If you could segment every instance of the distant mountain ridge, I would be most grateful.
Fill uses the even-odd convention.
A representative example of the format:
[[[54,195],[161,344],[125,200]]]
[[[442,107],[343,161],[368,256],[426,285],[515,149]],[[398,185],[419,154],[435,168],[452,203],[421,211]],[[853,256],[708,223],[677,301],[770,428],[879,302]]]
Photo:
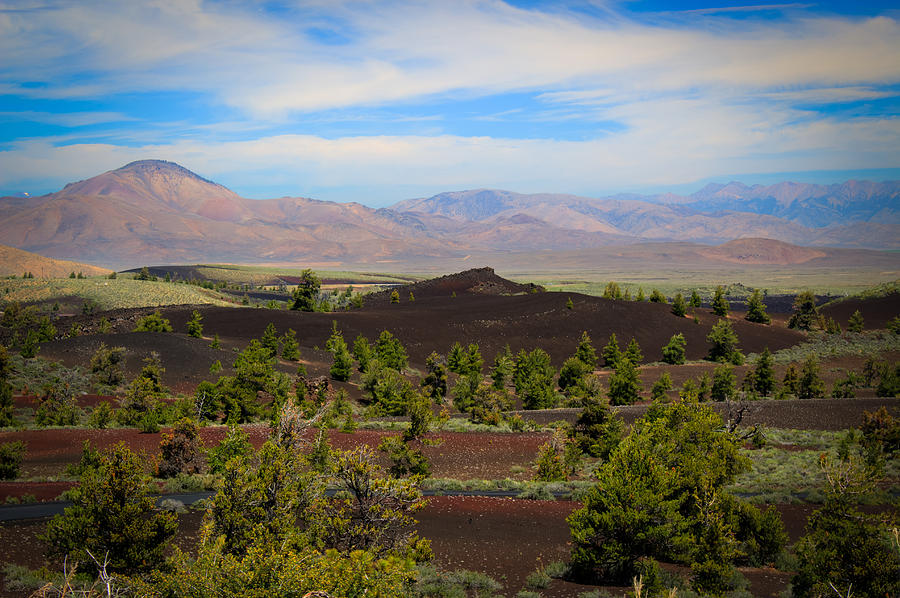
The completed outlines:
[[[442,258],[461,259],[470,254],[548,251],[572,251],[649,242],[686,241],[717,244],[744,237],[774,239],[796,245],[899,249],[898,220],[899,181],[876,183],[857,181],[825,186],[790,183],[768,186],[710,185],[691,195],[622,196],[594,198],[557,194],[521,194],[509,191],[485,189],[442,193],[431,197],[403,201],[388,208],[374,209],[358,203],[339,203],[296,197],[251,201],[177,164],[159,160],[141,160],[83,181],[71,183],[56,193],[34,198],[0,197],[0,239],[5,244],[52,257],[125,267],[151,263],[247,262],[367,263]]]

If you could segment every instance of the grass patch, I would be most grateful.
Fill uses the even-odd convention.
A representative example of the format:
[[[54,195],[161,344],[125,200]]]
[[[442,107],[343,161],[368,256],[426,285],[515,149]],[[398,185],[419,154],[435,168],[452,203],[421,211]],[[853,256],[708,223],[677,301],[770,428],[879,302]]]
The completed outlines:
[[[891,351],[900,351],[900,335],[881,330],[858,333],[829,334],[822,332],[816,332],[810,333],[808,340],[795,346],[777,351],[773,355],[775,362],[781,364],[793,362],[802,362],[812,355],[820,360],[850,355],[865,357]],[[747,356],[747,362],[753,364],[758,357],[755,353]]]
[[[17,301],[21,303],[31,303],[58,300],[74,297],[95,302],[101,310],[188,304],[207,304],[223,306],[234,306],[234,301],[215,291],[192,285],[162,282],[141,281],[120,277],[113,280],[102,278],[74,279],[17,279],[4,281],[4,287],[10,290],[3,297],[4,301]]]

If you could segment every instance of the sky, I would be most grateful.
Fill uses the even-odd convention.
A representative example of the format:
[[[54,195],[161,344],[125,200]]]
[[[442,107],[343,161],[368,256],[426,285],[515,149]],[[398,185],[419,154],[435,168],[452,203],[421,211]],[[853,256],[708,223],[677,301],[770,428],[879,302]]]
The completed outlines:
[[[300,196],[378,206],[452,190],[488,188],[601,196],[622,192],[690,192],[709,182],[839,182],[853,178],[900,180],[900,4],[843,0],[778,3],[636,0],[507,1],[253,0],[0,0],[0,195],[46,193],[139,159],[170,159],[249,198]]]

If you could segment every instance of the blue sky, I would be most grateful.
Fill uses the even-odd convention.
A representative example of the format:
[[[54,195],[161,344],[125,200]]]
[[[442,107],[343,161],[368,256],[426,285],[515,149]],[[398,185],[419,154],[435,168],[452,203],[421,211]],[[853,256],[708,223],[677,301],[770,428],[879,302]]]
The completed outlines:
[[[619,192],[690,191],[709,181],[771,182],[783,179],[830,183],[852,178],[899,179],[900,171],[900,10],[888,3],[852,1],[769,3],[631,0],[515,1],[229,1],[171,0],[137,1],[0,0],[0,194],[45,193],[143,157],[173,160],[248,197],[304,196],[377,205],[452,190],[490,186],[524,192],[559,192],[598,196]]]

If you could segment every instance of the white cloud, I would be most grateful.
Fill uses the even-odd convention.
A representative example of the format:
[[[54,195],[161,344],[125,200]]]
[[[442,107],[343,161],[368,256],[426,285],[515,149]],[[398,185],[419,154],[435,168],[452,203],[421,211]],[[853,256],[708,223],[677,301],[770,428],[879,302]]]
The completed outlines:
[[[170,89],[205,91],[256,116],[273,116],[289,111],[378,104],[438,94],[487,94],[515,90],[542,90],[551,93],[576,93],[583,89],[610,88],[615,95],[725,87],[743,95],[779,87],[792,88],[880,84],[900,82],[900,23],[893,19],[797,18],[780,22],[687,17],[673,23],[649,25],[614,16],[593,19],[580,15],[519,9],[498,1],[351,3],[330,5],[300,4],[297,11],[277,18],[252,4],[240,6],[210,3],[159,0],[154,2],[93,1],[63,4],[52,9],[0,15],[0,51],[8,65],[0,71],[0,80],[15,84],[42,72],[47,86],[20,90],[35,96],[90,96],[100,92]],[[350,33],[347,45],[321,44],[306,31],[329,20]],[[93,82],[75,81],[85,71],[99,75]]]
[[[155,158],[174,160],[202,175],[254,196],[243,189],[278,186],[285,194],[314,196],[327,199],[385,203],[405,198],[396,194],[398,184],[439,191],[487,186],[530,192],[545,191],[595,194],[642,185],[677,185],[724,173],[760,173],[782,171],[897,167],[892,149],[900,146],[900,119],[843,121],[815,120],[793,124],[787,121],[794,115],[744,112],[698,101],[666,102],[630,108],[635,115],[620,113],[621,118],[635,119],[633,129],[602,139],[583,141],[446,136],[372,136],[331,139],[304,135],[285,135],[214,144],[189,141],[126,148],[109,144],[84,144],[55,146],[40,140],[22,141],[0,155],[0,186],[10,187],[19,180],[37,179],[49,172],[64,178],[62,182],[88,177],[138,159]],[[364,196],[342,194],[338,188],[368,189]],[[640,121],[648,111],[656,115],[652,122]],[[333,188],[332,194],[310,191]]]

